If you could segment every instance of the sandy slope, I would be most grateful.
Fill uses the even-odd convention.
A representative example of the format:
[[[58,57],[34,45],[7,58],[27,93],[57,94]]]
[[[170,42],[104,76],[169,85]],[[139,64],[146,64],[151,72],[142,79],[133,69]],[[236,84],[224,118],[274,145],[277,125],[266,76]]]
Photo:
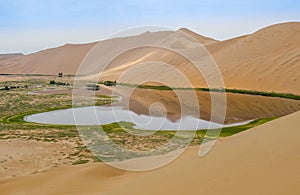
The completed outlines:
[[[112,39],[100,42],[103,52],[93,57],[95,62],[99,63],[96,59],[103,58],[106,51],[113,51],[125,45],[133,45],[138,42],[149,43],[176,38],[179,32],[183,32],[188,34],[206,46],[206,47],[218,64],[225,81],[226,87],[231,88],[252,89],[259,90],[283,92],[290,92],[300,94],[299,82],[300,74],[299,69],[300,65],[299,55],[300,33],[300,22],[285,23],[272,26],[259,30],[253,34],[225,41],[218,41],[205,37],[199,35],[186,29],[181,29],[175,32],[167,32],[145,33],[138,36]],[[22,57],[14,58],[10,60],[0,61],[0,73],[30,73],[57,74],[57,72],[63,72],[66,74],[74,74],[85,55],[96,43],[80,45],[68,45],[43,51]],[[116,58],[109,66],[109,68],[104,75],[103,79],[115,79],[119,80],[120,75],[131,67],[144,62],[155,61],[163,62],[172,65],[188,76],[193,84],[197,86],[206,86],[205,82],[188,61],[173,52],[155,48],[142,48],[126,52]],[[168,69],[157,70],[150,66],[130,72],[124,80],[130,82],[136,82],[141,79],[146,79],[151,80],[151,74],[162,74],[161,77],[169,81],[174,85],[181,86],[181,81],[174,72],[168,73]],[[180,47],[187,46],[182,43],[177,43],[172,47]],[[190,47],[190,53],[195,52]]]
[[[123,87],[120,86],[112,88],[101,85],[101,89],[95,94],[111,94],[113,89],[113,95],[119,95],[123,97],[122,101],[119,103],[115,103],[115,105],[119,105],[123,107],[128,108],[138,114],[149,115],[149,112],[155,112],[162,114],[160,108],[161,107],[150,107],[156,103],[160,103],[164,106],[165,112],[164,114],[171,120],[176,121],[181,117],[181,113],[184,115],[192,115],[207,120],[211,120],[211,111],[212,105],[210,93],[197,91],[194,95],[198,102],[194,98],[193,93],[186,93],[186,91],[168,91],[158,90],[136,89],[129,95],[131,88]],[[285,99],[281,98],[274,98],[259,96],[236,94],[227,93],[227,98],[225,123],[232,123],[250,120],[260,118],[279,117],[287,115],[300,110],[300,102],[296,100]],[[180,97],[182,101],[178,101]],[[218,116],[218,112],[215,116]],[[214,122],[220,122],[219,120]]]
[[[53,171],[34,175],[32,176],[15,179],[9,179],[1,182],[0,186],[2,194],[26,193],[27,194],[88,194],[93,192],[97,192],[107,190],[113,188],[115,185],[123,183],[131,177],[138,174],[129,173],[115,169],[103,164],[99,163],[98,164],[86,165],[81,165],[69,167],[65,167],[59,168]]]
[[[300,64],[300,50],[299,46],[300,42],[300,23],[288,23],[271,26],[263,29],[253,34],[222,42],[210,42],[205,45],[208,50],[217,63],[222,75],[227,88],[284,92],[300,94],[299,82],[300,74],[299,70]],[[129,51],[120,56],[111,63],[112,67],[119,67],[117,68],[112,68],[105,72],[103,80],[114,79],[125,82],[136,83],[148,80],[160,79],[172,86],[179,86],[186,87],[178,73],[174,70],[163,67],[156,66],[152,61],[162,62],[171,65],[177,69],[180,73],[184,73],[192,83],[194,87],[207,87],[206,83],[200,75],[199,72],[189,61],[173,52],[162,49],[143,48],[138,51]],[[202,65],[201,70],[207,70],[212,77],[215,73],[208,69],[212,64],[199,59]],[[170,45],[174,48],[181,46],[183,43],[176,36],[176,31],[170,39],[174,38],[173,41],[179,45]],[[182,51],[197,55],[197,50],[188,47],[190,45],[184,45],[185,49]],[[134,65],[139,65],[142,67],[130,70]],[[151,64],[141,64],[146,62],[151,62]],[[131,61],[126,61],[130,57]]]
[[[19,193],[38,194],[48,194],[52,193],[67,194],[78,194],[76,193],[95,194],[105,191],[110,194],[150,194],[256,194],[299,194],[300,188],[298,184],[300,180],[300,147],[299,143],[300,139],[300,134],[299,130],[300,122],[300,112],[298,112],[232,137],[220,140],[210,153],[206,156],[202,158],[197,156],[198,148],[191,148],[182,156],[170,164],[164,167],[150,172],[138,173],[131,173],[117,170],[100,163],[83,165],[63,168],[48,172],[25,177],[6,180],[1,180],[0,185],[0,189],[3,194]]]
[[[250,35],[226,41],[216,44],[208,46],[208,50],[212,53],[213,57],[220,66],[227,88],[259,89],[258,90],[278,91],[300,93],[299,83],[300,74],[299,70],[300,66],[300,25],[299,21],[294,23],[286,23],[274,25],[260,30]]]
[[[147,194],[163,193],[186,194],[299,194],[300,188],[298,184],[300,180],[300,165],[299,140],[300,112],[285,117],[240,134],[220,141],[216,146],[208,155],[203,158],[199,158],[194,154],[188,155],[184,158],[175,162],[169,166],[153,172],[142,178],[133,182],[128,185],[120,187],[112,191],[115,193],[136,194],[141,190],[147,188]]]
[[[70,160],[67,159],[64,155],[64,153],[71,153],[72,151],[70,144],[68,145],[60,143],[51,143],[32,141],[28,140],[12,139],[8,140],[2,139],[0,142],[0,178],[18,177],[28,175],[50,169],[53,167],[61,166],[64,164],[70,164]]]
[[[59,72],[63,72],[66,74],[74,74],[76,71],[79,65],[88,51],[96,44],[94,42],[89,44],[83,44],[79,45],[73,44],[67,44],[63,46],[49,49],[41,51],[21,57],[11,58],[4,60],[6,61],[1,61],[0,70],[1,73],[8,73],[12,74],[16,73],[20,74],[24,73],[28,73],[32,74],[36,73],[43,74],[55,74],[55,75]]]
[[[15,77],[9,76],[0,76],[0,82],[13,81],[14,81],[24,80],[24,77],[18,76],[13,76]]]
[[[12,58],[21,57],[25,55],[21,53],[12,53],[10,54],[0,54],[0,59],[2,60],[6,60],[10,58]]]

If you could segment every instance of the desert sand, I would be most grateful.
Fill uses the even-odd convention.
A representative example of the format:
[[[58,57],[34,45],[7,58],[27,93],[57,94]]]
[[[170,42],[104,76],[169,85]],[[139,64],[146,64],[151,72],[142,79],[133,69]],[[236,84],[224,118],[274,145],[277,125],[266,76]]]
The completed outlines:
[[[24,77],[18,76],[12,76],[14,77],[10,76],[0,76],[0,82],[13,81],[25,80],[24,79]]]
[[[71,149],[69,144],[59,143],[54,143],[38,142],[34,140],[24,140],[16,139],[4,140],[4,139],[0,141],[0,159],[1,163],[0,172],[0,178],[18,177],[32,174],[46,170],[50,169],[53,167],[61,166],[65,164],[69,164],[69,161],[63,153],[70,153]]]
[[[204,45],[218,64],[224,79],[226,88],[232,88],[254,90],[270,91],[300,94],[299,83],[299,66],[300,22],[294,22],[279,24],[264,28],[252,34],[225,41],[217,41],[197,34],[187,29],[183,29],[173,32],[163,32],[145,33],[138,36],[111,39],[99,42],[106,51],[112,51],[117,45],[121,46],[125,44],[133,44],[137,41],[153,42],[174,37],[180,31],[188,34]],[[13,56],[0,61],[0,73],[21,73],[56,74],[61,71],[67,74],[75,74],[80,64],[86,55],[97,43],[92,43],[88,44],[76,45],[69,44],[56,48],[49,49],[25,56]],[[188,76],[196,86],[202,87],[206,85],[202,78],[194,78],[195,72],[190,63],[171,52],[158,49],[144,48],[137,51],[134,50],[126,52],[116,58],[110,65],[106,72],[106,79],[117,79],[119,75],[129,68],[139,63],[150,61],[159,61],[174,65],[179,70]],[[141,78],[147,78],[151,72],[151,67],[142,70],[139,74]],[[166,79],[170,80],[175,85],[180,86],[180,82],[172,77],[165,75],[161,75]],[[132,82],[131,78],[129,74],[127,82]]]
[[[300,180],[300,171],[299,167],[300,161],[299,145],[300,137],[299,127],[300,123],[300,112],[287,116],[231,137],[219,140],[213,149],[205,157],[199,157],[198,152],[199,148],[189,148],[184,154],[167,166],[149,172],[135,173],[118,170],[102,163],[96,163],[56,169],[52,171],[19,178],[7,179],[0,180],[0,187],[1,193],[6,194],[20,193],[21,194],[98,194],[102,192],[109,194],[149,194],[167,193],[170,194],[299,194],[300,188],[298,184]]]
[[[228,93],[227,100],[226,123],[236,122],[258,118],[285,116],[273,121],[225,139],[219,139],[215,147],[204,157],[198,157],[199,148],[191,147],[181,156],[169,165],[152,171],[138,173],[119,170],[102,163],[91,163],[73,166],[64,166],[69,163],[64,153],[70,153],[69,148],[60,142],[54,144],[32,141],[0,140],[1,165],[0,194],[97,194],[101,193],[114,194],[156,194],[160,193],[179,194],[300,194],[300,168],[300,131],[300,103],[296,100]],[[30,74],[55,75],[59,72],[74,75],[85,57],[97,44],[101,46],[102,56],[118,47],[133,46],[139,42],[146,43],[159,42],[165,40],[177,40],[181,33],[186,33],[204,46],[219,66],[226,88],[300,94],[300,49],[300,22],[273,25],[262,29],[252,34],[224,41],[220,41],[205,37],[184,28],[174,31],[145,33],[136,36],[117,38],[86,44],[69,44],[27,55],[20,54],[0,55],[0,81],[22,80],[26,78],[20,75],[9,76],[4,74]],[[193,87],[207,87],[205,80],[187,59],[163,48],[144,47],[126,51],[112,60],[102,75],[101,80],[118,80],[122,74],[122,82],[137,84],[138,81],[151,81],[155,78],[161,78],[174,87],[187,87],[171,69],[165,68],[157,69],[150,65],[157,61],[171,65],[188,77]],[[169,119],[177,120],[180,114],[179,102],[173,91],[158,91],[150,93],[143,89],[135,89],[129,101],[129,108],[139,114],[148,114],[150,105],[158,101],[165,105]],[[202,119],[210,120],[211,102],[209,93],[197,92]],[[172,44],[171,48],[184,48],[186,52],[197,54],[191,44],[179,41]],[[32,91],[39,94],[71,94],[70,89]],[[91,65],[99,63],[99,54],[88,59]],[[103,87],[97,94],[109,94],[112,89]],[[184,106],[191,107],[189,98],[184,100]],[[135,65],[144,65],[135,69]],[[115,91],[121,95],[123,91]],[[156,158],[165,158],[163,155]]]
[[[135,89],[129,98],[127,95],[128,88],[118,87],[113,88],[113,93],[123,96],[123,100],[115,105],[126,107],[138,114],[142,114],[149,115],[149,107],[153,104],[158,102],[165,106],[166,114],[168,118],[174,121],[178,120],[181,116],[182,110],[181,106],[186,108],[189,112],[182,115],[191,115],[206,120],[211,120],[211,113],[212,103],[210,93],[206,92],[195,92],[199,106],[200,112],[196,112],[197,107],[192,107],[189,103],[194,101],[193,96],[189,96],[185,94],[185,90],[180,92],[184,94],[184,98],[179,102],[177,91],[173,91],[151,90],[151,94],[148,89]],[[268,97],[228,93],[226,99],[227,100],[226,109],[225,123],[232,123],[262,118],[278,117],[287,115],[300,110],[300,101],[280,98],[272,98]],[[97,94],[103,93],[108,94],[112,93],[109,89],[103,90],[106,88],[102,87]],[[152,111],[156,111],[154,107]]]

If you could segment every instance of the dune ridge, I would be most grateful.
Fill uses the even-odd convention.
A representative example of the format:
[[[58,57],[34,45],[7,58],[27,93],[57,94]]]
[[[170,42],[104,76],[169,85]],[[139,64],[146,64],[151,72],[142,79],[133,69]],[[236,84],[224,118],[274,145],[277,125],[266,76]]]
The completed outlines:
[[[183,28],[178,31],[182,32],[187,33],[205,46],[219,66],[227,88],[280,92],[300,94],[299,82],[300,74],[298,70],[300,66],[300,22],[291,22],[274,25],[262,29],[252,34],[224,41],[217,41],[200,35],[187,29]],[[0,73],[22,73],[55,74],[62,71],[66,74],[75,74],[78,67],[86,54],[98,43],[103,44],[107,50],[112,50],[119,44],[128,44],[135,39],[151,41],[155,41],[174,36],[179,32],[163,32],[145,33],[137,36],[118,38],[93,43],[77,45],[69,44],[56,48],[49,49],[25,56],[3,60],[0,59]],[[187,75],[197,87],[202,87],[206,85],[203,78],[194,79],[195,72],[190,63],[171,52],[155,49],[144,48],[144,49],[126,52],[112,63],[106,73],[104,79],[116,79],[123,72],[129,68],[140,63],[150,61],[159,61],[171,64]],[[173,75],[164,75],[176,85],[180,86],[180,82]],[[145,77],[149,76],[150,68],[143,70],[141,76]],[[133,82],[130,78],[128,82]]]
[[[299,133],[298,128],[300,124],[299,120],[300,111],[291,115],[236,135],[219,141],[213,150],[207,156],[200,158],[196,156],[197,150],[181,159],[176,161],[171,165],[156,171],[127,185],[114,190],[112,194],[121,192],[125,194],[136,194],[141,190],[149,186],[146,194],[160,193],[189,194],[265,194],[296,194],[300,192],[298,183],[300,179],[299,172],[300,153],[296,151],[300,150],[299,139]],[[288,129],[288,133],[284,131]]]

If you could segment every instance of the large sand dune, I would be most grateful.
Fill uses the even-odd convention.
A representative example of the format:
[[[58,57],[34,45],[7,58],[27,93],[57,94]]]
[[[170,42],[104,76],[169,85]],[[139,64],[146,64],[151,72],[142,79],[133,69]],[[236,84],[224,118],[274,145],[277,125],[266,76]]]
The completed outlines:
[[[268,27],[258,31],[251,35],[246,36],[218,43],[219,44],[209,45],[208,49],[212,54],[217,63],[219,64],[227,87],[232,88],[252,89],[274,91],[291,92],[299,94],[300,92],[299,84],[300,72],[298,71],[300,67],[300,22],[296,22],[292,23],[279,24]]]
[[[141,173],[134,173],[117,170],[101,163],[76,166],[64,168],[59,168],[53,171],[38,174],[20,178],[1,180],[0,185],[1,194],[25,193],[30,194],[97,194],[104,192],[111,194],[159,194],[299,194],[300,190],[299,184],[300,178],[300,144],[300,133],[299,129],[300,123],[300,111],[293,114],[260,126],[229,138],[220,140],[209,154],[201,158],[197,156],[198,148],[191,148],[187,151],[179,158],[170,164],[164,167],[153,171]]]
[[[226,139],[219,141],[213,150],[203,158],[196,157],[197,150],[176,161],[172,164],[149,174],[117,189],[113,190],[114,193],[135,194],[144,189],[147,188],[146,194],[168,193],[181,194],[299,194],[300,188],[298,184],[300,180],[300,163],[299,126],[300,112],[288,116]]]
[[[187,29],[181,29],[175,32],[165,32],[145,33],[138,36],[119,38],[99,42],[105,51],[113,51],[117,47],[121,47],[125,44],[134,45],[135,41],[149,42],[153,42],[174,37],[180,32],[187,33],[206,47],[219,66],[227,88],[233,88],[270,91],[295,93],[300,94],[299,82],[300,74],[299,70],[300,64],[300,51],[299,47],[300,41],[300,22],[287,23],[271,26],[258,31],[253,34],[224,41],[218,41],[205,37],[199,35]],[[45,50],[29,55],[2,60],[0,58],[0,73],[27,73],[56,74],[63,71],[66,74],[75,74],[78,67],[90,49],[94,47],[96,43],[77,45],[68,44],[61,47]],[[171,64],[190,78],[193,84],[200,87],[206,86],[206,84],[189,62],[173,52],[155,48],[143,48],[126,52],[117,58],[110,64],[108,69],[103,76],[103,79],[117,79],[123,72],[140,63],[150,61],[159,61]],[[157,70],[150,66],[137,73],[135,71],[124,80],[133,83],[141,77],[142,79],[151,78],[151,74],[157,74]],[[159,71],[163,78],[170,81],[175,85],[180,86],[182,82],[173,74],[168,74],[167,69]]]

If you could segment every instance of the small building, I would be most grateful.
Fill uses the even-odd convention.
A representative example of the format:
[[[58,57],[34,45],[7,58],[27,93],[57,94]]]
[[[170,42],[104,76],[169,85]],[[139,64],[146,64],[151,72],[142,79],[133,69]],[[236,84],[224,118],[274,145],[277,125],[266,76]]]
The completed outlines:
[[[63,77],[63,73],[61,72],[59,72],[58,75],[59,78],[62,78]]]

